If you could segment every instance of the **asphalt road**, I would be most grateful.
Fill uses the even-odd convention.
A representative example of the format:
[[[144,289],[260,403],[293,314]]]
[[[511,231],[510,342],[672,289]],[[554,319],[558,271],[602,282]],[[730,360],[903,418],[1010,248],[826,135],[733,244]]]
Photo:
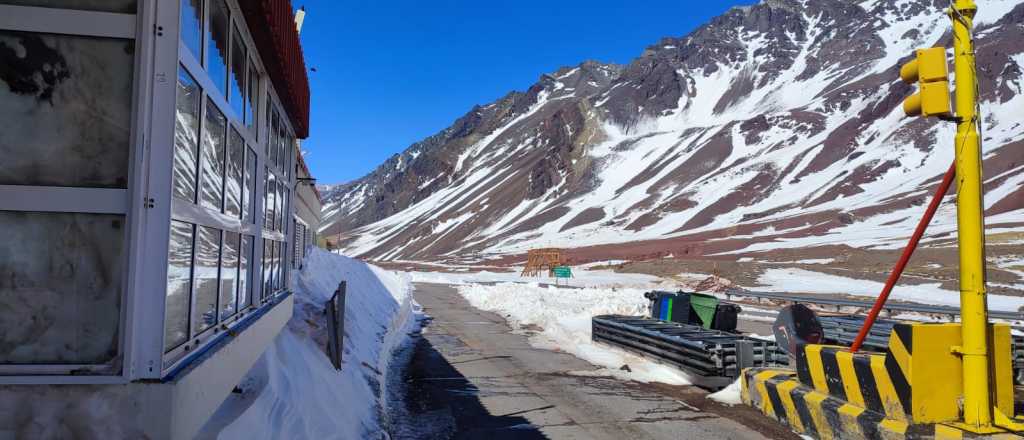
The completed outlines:
[[[514,439],[736,439],[797,438],[792,433],[745,406],[725,407],[706,399],[704,391],[691,387],[644,384],[576,373],[597,370],[593,365],[565,353],[531,348],[525,336],[512,333],[501,316],[473,308],[450,285],[416,284],[415,297],[431,319],[412,349],[410,364],[404,374],[406,394],[392,409],[392,438]]]

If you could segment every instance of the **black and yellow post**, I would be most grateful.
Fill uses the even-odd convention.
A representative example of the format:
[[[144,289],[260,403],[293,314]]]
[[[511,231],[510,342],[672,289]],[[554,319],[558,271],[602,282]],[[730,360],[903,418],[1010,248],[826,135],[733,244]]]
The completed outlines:
[[[918,85],[920,91],[905,100],[904,109],[908,116],[934,117],[956,123],[956,175],[960,276],[961,322],[937,324],[911,323],[895,325],[885,353],[853,353],[847,347],[809,344],[797,347],[795,370],[751,368],[741,374],[743,401],[792,428],[796,432],[821,439],[980,438],[1020,438],[1017,433],[1024,433],[1024,420],[1015,418],[1011,339],[1009,325],[988,323],[985,285],[980,143],[978,129],[977,81],[971,30],[977,9],[974,0],[955,0],[948,11],[953,27],[953,49],[956,86],[955,113],[950,111],[949,87],[946,48],[918,49],[913,60],[901,69],[901,79]]]

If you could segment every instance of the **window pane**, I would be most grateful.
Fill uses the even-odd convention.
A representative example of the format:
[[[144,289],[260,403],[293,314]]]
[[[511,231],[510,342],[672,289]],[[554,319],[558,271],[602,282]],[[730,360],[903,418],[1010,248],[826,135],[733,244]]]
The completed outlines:
[[[184,69],[179,67],[176,100],[176,113],[174,143],[174,182],[173,195],[195,204],[196,169],[201,97],[201,91],[195,80]]]
[[[242,186],[244,153],[245,149],[244,140],[236,130],[232,128],[228,144],[227,172],[225,184],[225,212],[235,218],[239,217],[241,210]]]
[[[270,283],[270,260],[273,255],[272,247],[269,239],[263,238],[263,294],[260,298],[264,300],[270,296],[270,292],[272,289]]]
[[[270,156],[270,162],[272,167],[276,169],[279,168],[278,162],[279,160],[280,145],[281,139],[281,123],[278,118],[278,124],[273,134],[272,139],[271,149]],[[275,116],[278,116],[277,112],[275,110]]]
[[[279,279],[278,288],[282,290],[286,288],[286,276],[287,270],[286,270],[288,242],[283,241],[278,243],[279,252],[278,253],[278,267]]]
[[[274,210],[276,206],[276,178],[268,169],[267,176],[266,194],[265,205],[265,212],[264,229],[273,230],[274,228],[275,217]]]
[[[285,209],[286,193],[287,193],[282,181],[278,186],[278,194],[276,210],[276,230],[279,231],[284,232],[284,215]]]
[[[264,108],[265,121],[265,125],[263,128],[266,133],[265,137],[268,138],[270,137],[270,128],[272,125],[272,108],[271,99],[268,91],[266,96]],[[266,150],[265,155],[263,158],[265,162],[269,156],[269,144],[266,139],[261,139],[264,143]],[[269,91],[269,86],[266,87]]]
[[[134,42],[127,40],[5,31],[0,31],[0,158],[0,184],[127,188],[132,89]]]
[[[254,65],[250,63],[248,69],[248,77],[247,96],[245,114],[245,122],[248,127],[253,128],[256,120],[258,111],[256,107],[258,88],[258,82],[259,78],[258,73]]]
[[[283,171],[287,162],[286,152],[287,150],[287,128],[282,125],[280,130],[280,134],[278,148],[279,148],[277,165],[279,169]]]
[[[247,148],[247,153],[245,159],[245,171],[243,193],[243,220],[247,223],[252,223],[255,219],[254,195],[256,186],[256,158],[254,150]]]
[[[268,137],[267,154],[265,158],[268,166],[274,166],[276,159],[276,143],[278,138],[279,124],[279,117],[275,109],[273,112],[273,117],[271,121],[270,132]]]
[[[224,116],[208,98],[202,141],[201,166],[200,201],[202,206],[221,212],[221,207],[223,195],[223,179],[225,164],[225,133],[227,122]]]
[[[246,62],[247,58],[245,45],[237,28],[233,28],[232,33],[231,65],[229,83],[230,87],[229,100],[236,113],[239,118],[244,118],[244,102],[246,98],[244,93]]]
[[[268,228],[267,223],[270,208],[268,204],[269,200],[269,180],[270,174],[266,168],[264,170],[264,188],[263,195],[262,212],[262,216],[263,228]]]
[[[213,228],[199,226],[195,264],[195,309],[192,314],[192,322],[193,336],[216,324],[217,320],[218,274],[220,254],[221,231]]]
[[[123,215],[0,211],[0,288],[0,364],[102,364],[113,360],[118,353],[120,302],[122,291],[123,244],[125,219]]]
[[[0,4],[5,4],[23,6],[29,6],[83,10],[104,12],[127,13],[135,13],[137,0],[0,0]]]
[[[223,320],[234,315],[237,310],[236,305],[236,301],[238,273],[238,258],[240,234],[226,231],[224,234],[224,241],[221,265],[220,299],[219,301],[220,307],[220,319]]]
[[[271,287],[270,292],[275,292],[278,290],[279,282],[279,248],[276,241],[271,241],[272,254],[271,263]]]
[[[229,21],[228,10],[223,0],[211,0],[209,4],[209,13],[210,17],[209,30],[207,41],[207,72],[220,91],[226,98],[227,68],[228,31]]]
[[[180,13],[181,39],[185,46],[189,48],[195,58],[201,62],[202,56],[201,48],[202,34],[202,0],[180,0]]]
[[[294,136],[288,133],[285,139],[285,146],[282,163],[282,169],[284,177],[287,181],[292,170],[292,164],[297,153],[295,149],[296,145]]]
[[[247,235],[243,235],[240,249],[239,264],[240,271],[239,280],[238,298],[237,302],[239,310],[244,310],[251,304],[252,294],[252,289],[251,266],[253,247],[253,237]]]
[[[165,301],[165,335],[164,349],[168,351],[187,341],[189,335],[188,328],[190,289],[191,291],[192,259],[194,229],[192,224],[172,220],[171,225],[168,261],[168,272],[167,291]]]

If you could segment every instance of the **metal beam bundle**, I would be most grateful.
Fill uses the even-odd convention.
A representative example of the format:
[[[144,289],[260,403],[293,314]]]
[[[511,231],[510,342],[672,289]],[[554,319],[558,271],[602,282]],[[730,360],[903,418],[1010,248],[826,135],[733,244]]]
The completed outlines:
[[[726,385],[736,378],[743,368],[788,365],[788,357],[774,342],[726,332],[705,329],[699,326],[632,316],[603,315],[594,317],[592,321],[592,337],[594,341],[610,344],[652,359],[678,367],[699,376],[695,378],[698,385],[714,388]]]

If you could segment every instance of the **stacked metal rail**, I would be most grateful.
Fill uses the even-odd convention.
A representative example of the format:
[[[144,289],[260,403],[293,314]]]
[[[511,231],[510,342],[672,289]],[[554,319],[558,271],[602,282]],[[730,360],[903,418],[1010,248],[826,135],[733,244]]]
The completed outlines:
[[[775,366],[788,364],[788,357],[774,342],[726,332],[705,329],[699,326],[633,316],[603,315],[594,317],[592,321],[592,338],[596,341],[616,346],[648,358],[676,366],[699,376],[695,378],[698,385],[710,387],[719,387],[730,383],[743,368],[757,366]]]

